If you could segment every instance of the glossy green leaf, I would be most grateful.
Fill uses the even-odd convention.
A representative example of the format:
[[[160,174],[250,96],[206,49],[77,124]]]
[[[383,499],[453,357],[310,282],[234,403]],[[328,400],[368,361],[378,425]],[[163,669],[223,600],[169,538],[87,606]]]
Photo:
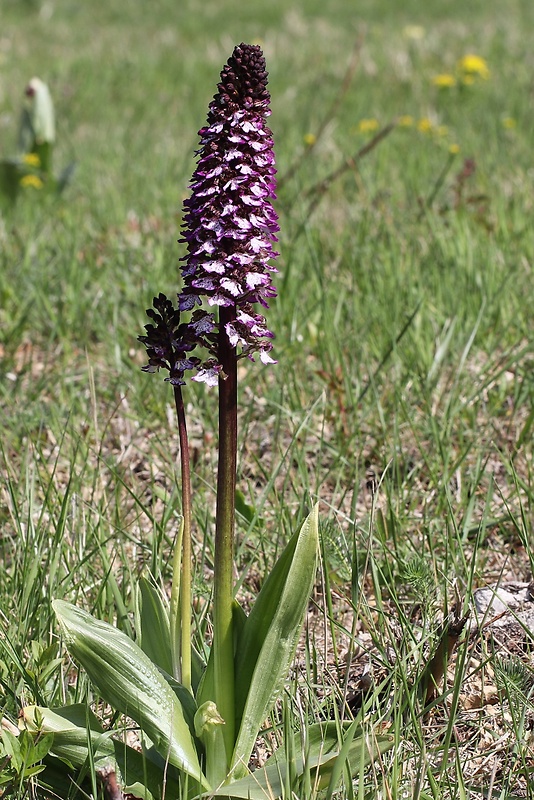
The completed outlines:
[[[210,788],[202,774],[194,743],[180,704],[174,692],[147,655],[127,636],[113,627],[66,602],[55,600],[53,605],[69,650],[75,659],[79,661],[102,696],[111,706],[135,720],[150,739],[162,757],[200,782],[205,789]]]
[[[235,775],[242,773],[248,761],[261,726],[267,716],[288,673],[293,658],[305,615],[314,580],[318,545],[318,510],[316,506],[298,532],[291,539],[261,590],[249,616],[244,623],[236,653],[236,718],[240,725],[231,765]]]

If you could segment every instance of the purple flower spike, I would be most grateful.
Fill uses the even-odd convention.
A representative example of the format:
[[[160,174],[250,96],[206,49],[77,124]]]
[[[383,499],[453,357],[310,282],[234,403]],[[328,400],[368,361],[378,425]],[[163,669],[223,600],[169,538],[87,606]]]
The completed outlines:
[[[265,318],[252,312],[252,304],[259,303],[268,309],[268,300],[277,295],[270,276],[276,270],[268,261],[278,255],[273,248],[279,227],[271,202],[275,197],[275,164],[272,133],[265,122],[270,113],[265,60],[259,45],[240,44],[222,71],[217,93],[210,104],[207,125],[198,132],[201,138],[198,163],[192,179],[190,198],[184,202],[184,224],[183,239],[188,251],[182,271],[185,286],[179,297],[179,310],[190,310],[206,301],[211,306],[235,308],[236,320],[225,328],[233,346],[239,345],[244,356],[259,351],[263,363],[272,363],[269,353],[273,335],[265,326]],[[214,379],[213,366],[208,366],[206,378],[201,371],[194,379],[211,383]]]
[[[200,344],[208,348],[213,345],[213,339],[211,335],[215,328],[215,324],[211,315],[201,311],[195,312],[189,323],[180,323],[180,310],[175,310],[172,303],[165,295],[161,294],[153,300],[154,309],[147,309],[147,315],[154,321],[155,325],[149,324],[145,325],[146,335],[137,337],[146,347],[149,361],[141,370],[153,373],[161,368],[169,371],[169,377],[164,379],[174,385],[181,385],[185,384],[184,375],[186,371],[195,369],[201,372],[205,371],[200,358],[188,355]]]

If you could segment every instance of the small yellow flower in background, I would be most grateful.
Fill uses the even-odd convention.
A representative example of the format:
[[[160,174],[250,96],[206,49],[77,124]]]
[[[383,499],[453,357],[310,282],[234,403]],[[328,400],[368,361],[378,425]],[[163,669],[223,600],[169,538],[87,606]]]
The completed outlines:
[[[410,115],[403,115],[398,118],[397,121],[398,126],[403,127],[409,127],[413,126],[414,122],[414,118]]]
[[[437,75],[432,78],[433,85],[439,88],[445,89],[454,87],[456,84],[456,79],[453,74],[443,73]]]
[[[418,120],[417,125],[417,130],[422,133],[428,133],[432,131],[434,126],[433,126],[432,122],[429,118],[425,117]]]
[[[478,55],[472,54],[467,54],[458,61],[458,69],[460,73],[463,73],[463,79],[465,84],[467,76],[476,77],[480,77],[484,79],[488,79],[490,72],[486,60]]]
[[[23,156],[23,162],[28,165],[36,168],[40,167],[41,163],[39,156],[35,153],[28,153]]]
[[[443,137],[447,136],[448,132],[448,126],[444,125],[439,125],[435,130],[436,134],[441,137]]]
[[[465,86],[469,86],[473,85],[475,81],[475,77],[472,75],[463,75],[461,79],[461,83]]]
[[[30,187],[37,189],[41,189],[44,185],[42,180],[36,175],[30,174],[24,176],[20,179],[20,183],[21,187],[25,188]]]
[[[449,146],[449,152],[451,155],[455,155],[459,153],[460,151],[460,146],[456,143],[454,143]]]
[[[308,147],[312,146],[316,143],[317,139],[317,137],[312,133],[306,133],[303,138],[304,142]]]
[[[517,122],[514,118],[510,117],[504,117],[502,120],[502,124],[504,128],[508,129],[512,129],[516,128],[517,124]]]
[[[373,118],[369,118],[360,120],[357,127],[358,132],[363,133],[368,133],[376,131],[379,127],[379,123],[377,119]]]
[[[403,34],[405,38],[415,40],[420,40],[425,37],[426,32],[424,27],[419,25],[408,25],[403,28]]]

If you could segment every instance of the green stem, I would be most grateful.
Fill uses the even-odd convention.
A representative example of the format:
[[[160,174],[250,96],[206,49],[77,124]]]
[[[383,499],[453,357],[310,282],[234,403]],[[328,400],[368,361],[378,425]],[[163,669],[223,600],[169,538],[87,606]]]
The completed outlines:
[[[179,529],[175,540],[172,561],[172,577],[170,607],[170,628],[171,646],[172,674],[176,681],[181,681],[181,631],[180,608],[180,587],[182,556],[182,550],[184,523],[183,515],[180,520]]]
[[[185,411],[181,386],[175,384],[174,389],[175,404],[178,422],[180,445],[182,495],[183,531],[181,546],[180,600],[179,624],[181,637],[181,646],[176,660],[175,655],[178,650],[178,642],[177,631],[178,619],[171,619],[171,630],[174,634],[175,642],[173,649],[173,661],[174,677],[181,682],[186,689],[192,692],[191,683],[191,583],[192,559],[191,534],[191,477],[190,458]],[[176,557],[175,564],[179,564],[179,557]],[[178,579],[177,574],[172,580]]]
[[[214,631],[213,643],[214,653],[214,689],[216,706],[225,723],[223,729],[227,760],[230,765],[233,751],[235,734],[233,630],[232,617],[233,595],[233,550],[235,519],[236,466],[237,462],[237,360],[235,350],[230,344],[224,326],[235,318],[235,310],[231,308],[220,308],[219,359],[224,375],[219,381],[219,459],[218,464],[213,613]]]

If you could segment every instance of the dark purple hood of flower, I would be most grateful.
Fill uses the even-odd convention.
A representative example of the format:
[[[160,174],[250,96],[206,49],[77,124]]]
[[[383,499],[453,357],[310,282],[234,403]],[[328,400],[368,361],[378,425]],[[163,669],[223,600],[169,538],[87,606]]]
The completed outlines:
[[[208,305],[229,307],[235,310],[235,320],[225,326],[230,340],[246,356],[258,351],[264,363],[273,362],[269,355],[273,335],[266,326],[264,317],[254,312],[253,303],[259,303],[267,309],[269,298],[277,296],[270,274],[277,271],[268,262],[277,255],[273,248],[279,227],[271,202],[275,197],[275,165],[272,134],[265,120],[270,114],[265,61],[260,46],[240,44],[222,71],[217,93],[209,106],[208,124],[198,132],[201,138],[198,163],[192,179],[190,198],[184,202],[184,221],[183,240],[188,246],[182,269],[184,288],[179,297],[180,311],[191,310],[206,301]]]

